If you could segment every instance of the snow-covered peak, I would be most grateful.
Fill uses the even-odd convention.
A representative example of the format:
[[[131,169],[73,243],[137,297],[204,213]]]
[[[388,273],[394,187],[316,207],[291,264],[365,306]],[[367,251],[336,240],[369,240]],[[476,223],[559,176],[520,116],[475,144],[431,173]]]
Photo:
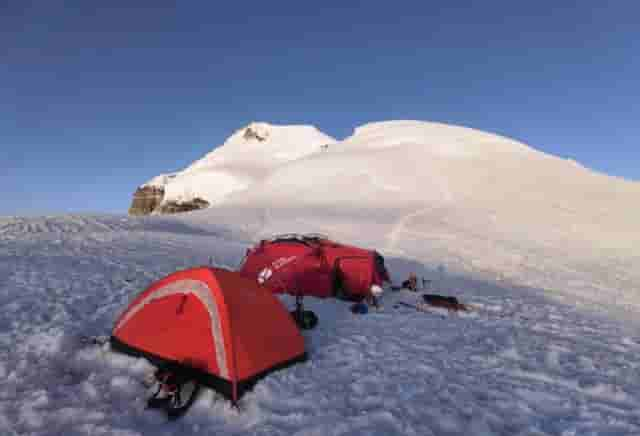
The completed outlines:
[[[638,259],[640,211],[628,206],[640,199],[640,185],[600,174],[561,158],[537,151],[514,140],[468,128],[413,121],[391,121],[361,126],[346,140],[330,145],[327,150],[280,166],[260,183],[225,199],[224,208],[247,207],[258,217],[256,227],[264,235],[281,232],[316,232],[370,238],[363,242],[382,248],[383,252],[414,258],[454,256],[465,260],[460,269],[481,270],[516,278],[543,288],[549,284],[530,281],[532,271],[545,266],[548,258],[569,257],[577,270],[599,270],[601,259]],[[638,277],[635,268],[623,266],[615,277]],[[583,282],[575,281],[575,293],[583,295]],[[210,211],[219,219],[222,208]]]
[[[245,127],[236,131],[221,145],[190,166],[184,171],[193,171],[208,167],[219,167],[229,165],[269,169],[286,162],[319,152],[323,145],[335,142],[335,139],[323,133],[313,126],[309,125],[275,125],[263,122],[253,122]]]
[[[169,183],[171,179],[175,178],[175,173],[168,174],[161,174],[154,177],[139,187],[141,188],[150,187],[157,187],[162,188]]]
[[[428,122],[409,120],[395,120],[369,123],[355,128],[353,135],[345,140],[345,148],[385,148],[402,145],[417,144],[424,148],[426,152],[453,157],[473,157],[495,152],[526,153],[532,153],[536,151],[521,143],[508,138],[470,128],[434,122]]]
[[[266,177],[282,165],[321,151],[326,144],[335,143],[335,139],[321,132],[312,125],[278,125],[262,122],[254,122],[236,131],[223,143],[185,169],[176,173],[159,175],[145,183],[142,187],[156,187],[164,189],[163,205],[169,202],[184,203],[199,198],[211,204],[218,204],[230,193],[245,190]]]
[[[259,141],[264,141],[268,139],[274,126],[268,123],[262,122],[252,122],[247,126],[237,131],[231,136],[227,142],[241,138],[246,141],[250,141],[254,140]]]

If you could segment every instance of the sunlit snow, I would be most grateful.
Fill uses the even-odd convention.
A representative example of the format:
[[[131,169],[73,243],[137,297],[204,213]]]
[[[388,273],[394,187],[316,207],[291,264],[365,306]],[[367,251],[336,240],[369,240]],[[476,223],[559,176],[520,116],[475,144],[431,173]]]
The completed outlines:
[[[640,307],[640,212],[633,206],[640,196],[640,185],[602,175],[506,138],[443,124],[396,121],[362,126],[340,143],[310,127],[253,125],[263,141],[245,138],[241,129],[221,147],[176,176],[156,179],[175,195],[205,195],[207,179],[220,193],[211,209],[181,215],[138,218],[111,216],[0,217],[0,435],[139,435],[242,434],[287,435],[401,434],[406,435],[640,435],[640,403],[638,311]],[[380,250],[396,284],[413,272],[425,280],[426,290],[455,296],[472,307],[471,312],[456,314],[438,310],[419,311],[393,303],[418,301],[419,293],[385,291],[382,310],[354,316],[344,301],[307,299],[306,304],[321,318],[317,328],[304,333],[310,361],[270,375],[241,400],[239,410],[206,388],[186,416],[170,424],[160,413],[143,409],[148,393],[141,382],[150,369],[150,364],[86,342],[87,337],[109,334],[116,316],[138,292],[155,280],[179,268],[209,263],[235,269],[247,247],[262,236],[293,231],[326,233],[339,240]]]

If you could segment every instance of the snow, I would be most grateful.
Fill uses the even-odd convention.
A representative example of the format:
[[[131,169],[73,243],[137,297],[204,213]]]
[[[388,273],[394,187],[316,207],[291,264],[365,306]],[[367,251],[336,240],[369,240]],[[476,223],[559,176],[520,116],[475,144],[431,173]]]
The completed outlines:
[[[188,177],[177,177],[169,184],[165,185],[165,196],[163,201],[175,201],[179,203],[189,201],[197,197],[205,199],[214,205],[221,202],[227,195],[233,192],[247,189],[254,181],[252,177],[238,172],[232,172],[220,170],[214,171],[193,171],[189,172]]]
[[[142,187],[153,187],[164,188],[170,181],[176,177],[175,172],[170,174],[161,174],[153,178],[147,182],[140,186]]]
[[[312,126],[298,125],[276,125],[260,122],[254,122],[234,133],[221,145],[183,170],[173,174],[156,176],[142,186],[164,187],[165,191],[164,202],[184,202],[197,198],[203,199],[214,205],[219,203],[232,192],[243,191],[260,182],[272,171],[285,163],[322,151],[320,147],[336,141]]]
[[[631,206],[640,193],[638,184],[604,176],[499,136],[439,124],[404,121],[367,124],[344,141],[332,142],[312,127],[253,125],[262,141],[238,131],[220,148],[174,178],[159,179],[173,195],[197,195],[188,178],[203,186],[212,174],[226,174],[218,182],[235,187],[220,194],[213,208],[183,215],[136,218],[114,215],[68,215],[31,218],[0,216],[0,414],[0,435],[102,435],[247,434],[292,435],[396,434],[409,435],[640,435],[640,381],[638,377],[640,287],[639,212]],[[242,399],[238,410],[206,388],[187,414],[171,424],[161,414],[144,408],[148,391],[142,382],[152,369],[148,361],[112,352],[108,346],[88,344],[87,336],[108,335],[116,318],[134,296],[154,281],[177,269],[206,264],[236,268],[247,247],[262,236],[292,231],[326,233],[339,240],[381,250],[396,284],[413,272],[427,280],[424,291],[455,296],[472,310],[453,314],[439,309],[420,311],[394,303],[418,303],[421,293],[386,290],[381,299],[383,309],[355,316],[345,301],[306,299],[305,304],[319,315],[318,328],[304,333],[309,361],[269,375]],[[308,136],[318,140],[313,146],[303,140]],[[281,297],[286,306],[294,304],[290,297]]]
[[[451,157],[471,157],[493,153],[535,153],[533,149],[525,145],[501,136],[469,128],[439,123],[418,121],[403,120],[401,121],[389,121],[369,123],[356,128],[353,135],[345,140],[345,147],[354,148],[363,147],[368,149],[379,148],[395,147],[410,143],[420,143],[429,153]]]

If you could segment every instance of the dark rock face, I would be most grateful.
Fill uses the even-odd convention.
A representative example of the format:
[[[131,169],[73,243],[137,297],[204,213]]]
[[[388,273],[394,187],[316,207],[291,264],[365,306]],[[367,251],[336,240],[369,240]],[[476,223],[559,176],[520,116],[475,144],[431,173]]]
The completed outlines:
[[[202,209],[209,207],[210,203],[203,199],[199,198],[194,198],[193,200],[180,203],[173,201],[166,202],[160,205],[159,212],[166,214],[185,212]]]
[[[160,187],[148,186],[144,186],[138,188],[134,194],[132,202],[128,212],[131,215],[138,216],[151,214],[161,203],[164,196],[164,189]]]
[[[129,215],[139,216],[148,215],[152,213],[168,214],[192,211],[202,209],[209,207],[210,203],[205,200],[200,198],[196,198],[192,200],[183,202],[169,201],[163,203],[164,191],[163,187],[149,186],[144,186],[137,189],[134,194],[132,203],[129,209]]]
[[[265,140],[268,136],[264,133],[261,133],[258,131],[250,127],[247,127],[243,135],[243,138],[247,140],[254,139],[255,139],[261,142]]]

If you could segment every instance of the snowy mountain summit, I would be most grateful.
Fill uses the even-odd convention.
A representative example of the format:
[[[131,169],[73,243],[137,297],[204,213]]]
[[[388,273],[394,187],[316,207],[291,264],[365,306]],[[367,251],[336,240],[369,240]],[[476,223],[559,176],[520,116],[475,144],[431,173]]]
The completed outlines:
[[[426,154],[437,154],[452,157],[472,157],[493,152],[526,153],[535,152],[532,148],[513,140],[497,135],[469,128],[433,122],[411,121],[398,120],[369,123],[355,128],[353,135],[345,141],[354,146],[374,149],[398,146],[411,143],[420,144]]]
[[[564,280],[566,293],[578,294],[601,301],[640,280],[638,265],[640,241],[640,209],[629,207],[640,199],[640,184],[601,174],[562,158],[546,154],[517,141],[491,133],[439,123],[401,120],[370,123],[356,128],[352,135],[339,142],[310,126],[278,126],[256,122],[234,133],[224,144],[179,173],[157,177],[145,185],[164,194],[158,212],[194,199],[207,209],[184,219],[242,227],[255,238],[281,232],[321,232],[381,249],[386,254],[437,262],[448,258],[448,268],[500,277],[543,288]],[[640,305],[635,295],[619,295],[616,305]],[[566,258],[571,266],[557,270],[550,259]],[[552,269],[562,277],[551,278],[544,272]]]
[[[233,134],[221,145],[185,169],[176,173],[159,175],[140,186],[134,195],[134,199],[129,213],[135,215],[144,215],[152,213],[170,213],[188,211],[221,203],[231,193],[248,189],[254,184],[261,181],[271,172],[279,166],[322,150],[322,146],[336,141],[312,126],[299,125],[279,126],[261,122],[253,122]]]
[[[320,232],[352,239],[356,233],[362,242],[405,257],[460,259],[460,268],[515,278],[538,287],[548,286],[545,274],[550,258],[565,257],[571,260],[573,271],[603,272],[596,274],[602,282],[566,277],[567,285],[584,295],[585,286],[598,299],[619,287],[640,279],[635,265],[640,245],[640,210],[628,207],[640,199],[640,184],[594,172],[569,160],[546,154],[512,139],[474,129],[431,122],[409,121],[384,121],[357,127],[352,135],[339,142],[310,126],[279,126],[257,122],[235,132],[221,145],[182,171],[156,177],[138,189],[133,206],[152,200],[148,212],[161,213],[206,208],[205,215],[189,218],[252,229],[256,237],[277,232]],[[625,294],[618,303],[623,305],[635,299]]]
[[[299,125],[280,126],[262,122],[254,122],[235,132],[221,145],[185,169],[176,173],[159,175],[140,186],[136,192],[130,213],[136,215],[181,212],[219,204],[232,193],[246,191],[257,182],[262,182],[282,167],[313,155],[326,151],[374,151],[411,144],[419,144],[426,157],[433,155],[452,157],[472,157],[493,152],[527,153],[533,150],[515,141],[471,129],[435,123],[412,121],[386,121],[367,124],[356,128],[352,136],[341,142],[321,132],[313,126]]]

